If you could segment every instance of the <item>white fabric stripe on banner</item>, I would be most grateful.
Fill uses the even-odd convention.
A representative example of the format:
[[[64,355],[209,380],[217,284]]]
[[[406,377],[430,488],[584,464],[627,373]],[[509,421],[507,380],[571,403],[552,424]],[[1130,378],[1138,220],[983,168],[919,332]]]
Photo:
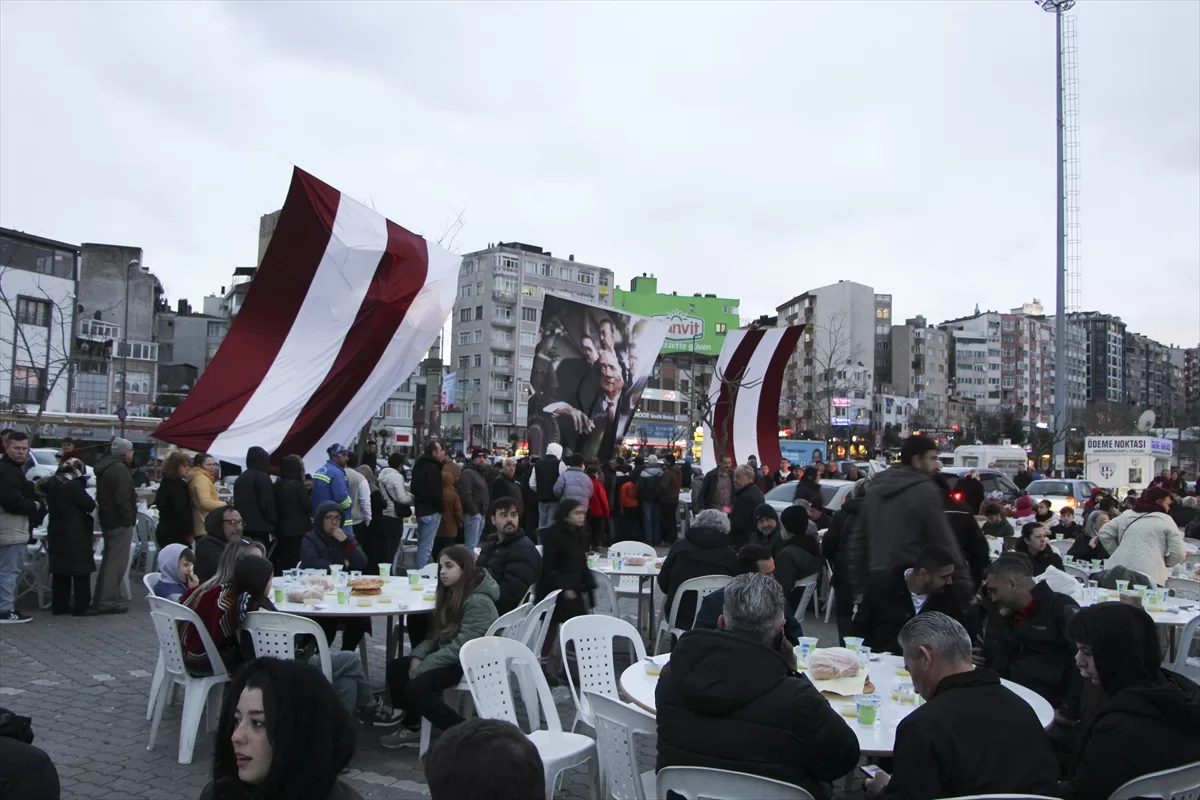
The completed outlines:
[[[243,464],[248,447],[257,445],[271,452],[279,446],[312,395],[321,384],[339,354],[344,340],[356,318],[388,242],[386,219],[376,212],[343,194],[340,199],[332,235],[300,309],[280,350],[263,380],[231,426],[217,436],[209,452],[220,459]]]
[[[745,369],[745,381],[753,385],[741,387],[738,391],[734,411],[734,422],[732,428],[732,438],[736,463],[745,464],[749,455],[755,455],[761,460],[758,432],[759,407],[762,390],[762,381],[768,370],[772,358],[785,331],[782,327],[765,330]],[[773,435],[778,430],[773,420],[771,428]]]
[[[336,442],[347,443],[357,436],[364,421],[373,416],[402,380],[412,374],[436,339],[453,307],[457,294],[457,279],[463,258],[426,241],[428,261],[426,280],[371,374],[315,447],[303,457],[309,472],[321,466],[327,459],[326,448]],[[427,405],[440,401],[440,384],[427,397]]]
[[[733,355],[745,334],[745,330],[729,331],[718,357],[716,372],[710,382],[709,394],[710,408],[716,403],[720,392],[721,384],[716,378],[716,373],[724,374]],[[704,428],[704,440],[702,448],[702,466],[706,471],[716,467],[715,447],[712,429],[705,423]]]

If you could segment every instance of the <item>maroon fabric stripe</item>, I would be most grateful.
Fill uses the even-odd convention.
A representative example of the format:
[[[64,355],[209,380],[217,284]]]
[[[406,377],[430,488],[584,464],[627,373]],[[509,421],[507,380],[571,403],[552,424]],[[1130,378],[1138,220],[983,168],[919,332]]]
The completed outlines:
[[[786,328],[779,340],[770,361],[761,386],[757,419],[757,436],[760,465],[774,469],[778,468],[781,456],[778,438],[778,414],[783,382],[783,374],[788,361],[795,351],[805,326],[799,325]]]
[[[292,327],[328,245],[340,201],[340,192],[296,167],[282,212],[266,253],[240,309],[217,353],[181,406],[152,434],[155,438],[198,451],[206,451],[216,437],[232,425],[269,370]]]
[[[310,398],[273,456],[274,462],[289,454],[305,455],[316,446],[376,367],[426,280],[428,267],[428,250],[424,239],[387,219],[388,243],[355,320],[343,342],[338,355],[321,385]],[[409,376],[395,376],[397,385]]]
[[[728,455],[737,462],[734,446],[734,438],[733,421],[736,402],[736,392],[732,396],[727,386],[723,382],[713,413],[714,454],[717,459],[722,455]],[[763,329],[754,329],[747,332],[737,346],[724,372],[725,381],[736,382],[741,380],[750,361],[764,334]],[[717,450],[717,431],[725,432],[725,445],[721,452]],[[714,374],[713,380],[717,379]]]

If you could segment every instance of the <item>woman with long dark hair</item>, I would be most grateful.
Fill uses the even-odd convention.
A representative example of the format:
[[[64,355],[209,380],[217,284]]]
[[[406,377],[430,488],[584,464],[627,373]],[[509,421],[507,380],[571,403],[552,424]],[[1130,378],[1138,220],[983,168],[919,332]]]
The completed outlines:
[[[499,596],[499,587],[487,570],[477,568],[474,553],[460,544],[443,549],[438,558],[439,570],[435,609],[429,635],[412,649],[410,655],[393,661],[387,666],[387,681],[393,707],[404,712],[404,727],[380,741],[385,749],[419,745],[419,723],[423,717],[444,732],[464,719],[443,701],[444,690],[457,686],[464,675],[458,657],[462,645],[471,640],[483,636],[498,616],[495,603]]]
[[[178,449],[168,455],[163,467],[163,476],[155,495],[154,504],[158,511],[158,521],[155,533],[156,542],[160,551],[170,544],[176,543],[191,546],[194,539],[194,525],[191,498],[188,486],[190,471],[186,454]]]
[[[538,581],[535,595],[538,602],[557,589],[561,591],[556,602],[551,628],[540,656],[548,660],[547,672],[551,678],[557,679],[560,672],[560,649],[555,646],[558,625],[567,620],[588,613],[589,606],[594,606],[595,581],[587,566],[588,530],[586,524],[587,505],[575,499],[565,499],[556,504],[554,525],[541,530],[545,535],[542,571]]]
[[[1078,648],[1075,662],[1084,678],[1103,690],[1105,697],[1093,714],[1085,717],[1069,782],[1060,785],[1058,796],[1073,799],[1109,797],[1119,786],[1138,776],[1200,761],[1200,688],[1188,678],[1162,668],[1158,636],[1154,622],[1144,610],[1123,603],[1109,602],[1084,608],[1072,619],[1067,632]]]
[[[230,543],[227,547],[236,559],[231,580],[213,585],[203,584],[184,593],[180,602],[195,612],[202,621],[227,669],[234,670],[247,660],[248,653],[239,647],[240,627],[249,612],[261,609],[275,611],[274,606],[266,596],[274,570],[270,562],[262,555],[242,555],[251,549],[240,543]],[[212,674],[212,668],[202,640],[193,626],[187,625],[184,635],[184,660],[189,670],[199,674]]]
[[[355,731],[350,717],[340,704],[334,690],[319,669],[302,662],[260,657],[246,665],[226,687],[216,740],[211,781],[202,792],[199,800],[356,800],[360,795],[338,779],[339,772],[346,768],[355,752]]]

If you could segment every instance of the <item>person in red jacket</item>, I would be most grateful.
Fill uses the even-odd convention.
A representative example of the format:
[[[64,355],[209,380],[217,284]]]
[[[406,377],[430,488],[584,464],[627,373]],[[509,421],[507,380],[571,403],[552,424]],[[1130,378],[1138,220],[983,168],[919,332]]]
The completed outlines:
[[[609,544],[609,526],[610,508],[606,489],[600,479],[598,468],[593,466],[588,468],[586,473],[593,483],[593,490],[588,505],[588,517],[591,530],[591,541],[590,548],[607,548]]]

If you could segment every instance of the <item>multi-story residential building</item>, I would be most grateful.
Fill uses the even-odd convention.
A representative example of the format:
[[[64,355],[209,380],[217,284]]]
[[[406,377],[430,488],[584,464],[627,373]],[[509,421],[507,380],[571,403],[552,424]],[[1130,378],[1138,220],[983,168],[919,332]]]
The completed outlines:
[[[917,399],[920,411],[931,427],[939,429],[948,427],[949,362],[950,336],[947,332],[929,325],[923,315],[906,320],[904,325],[891,325],[888,344],[881,352],[887,353],[891,358],[890,379],[884,386],[889,393]]]
[[[117,414],[123,402],[128,416],[149,417],[158,387],[157,315],[162,309],[163,284],[142,263],[142,250],[135,247],[84,243],[81,247],[81,266],[77,297],[78,325],[75,340],[76,369],[71,410],[78,413]]]
[[[514,242],[491,245],[485,249],[463,255],[458,294],[452,318],[449,368],[457,374],[457,395],[465,413],[464,432],[466,446],[507,446],[514,434],[520,435],[526,424],[528,389],[541,318],[542,298],[548,293],[599,305],[612,305],[613,271],[575,261],[574,256],[558,258],[536,246]]]
[[[1174,396],[1176,389],[1174,370],[1171,360],[1170,348],[1142,334],[1127,332],[1125,338],[1124,369],[1125,401],[1140,410],[1149,409],[1154,411],[1160,425],[1172,425],[1176,421],[1172,412],[1177,411]]]
[[[973,400],[977,409],[999,408],[1001,404],[1001,315],[997,312],[977,312],[974,315],[944,322],[936,326],[949,334],[948,349],[951,392],[958,397]]]
[[[160,313],[157,319],[160,369],[167,366],[189,365],[195,368],[193,380],[203,374],[228,331],[229,318],[224,316],[214,316],[193,311],[187,300],[179,299],[175,311],[166,310]],[[185,380],[188,373],[175,370],[172,375]],[[173,392],[183,387],[171,386],[171,381],[163,381]]]
[[[1087,402],[1125,402],[1125,369],[1124,365],[1126,325],[1119,317],[1095,312],[1076,312],[1068,314],[1068,320],[1082,327],[1086,338],[1086,355],[1085,376],[1086,398]]]
[[[1066,359],[1068,372],[1067,376],[1068,410],[1082,409],[1087,403],[1087,332],[1084,325],[1068,318],[1066,327],[1067,345]],[[1046,320],[1051,330],[1052,338],[1055,334],[1056,316],[1047,316]]]
[[[957,433],[970,434],[972,422],[976,412],[976,401],[972,398],[967,398],[952,394],[948,399],[948,407],[949,415],[948,420],[951,430]]]
[[[806,329],[796,350],[785,368],[783,398],[796,411],[782,420],[785,427],[812,432],[833,442],[867,437],[870,431],[874,389],[874,362],[878,331],[886,321],[890,327],[890,301],[878,300],[874,288],[851,281],[840,282],[812,289],[777,307],[777,325],[785,326],[804,324]]]
[[[912,433],[911,418],[919,411],[920,403],[918,398],[910,396],[903,396],[887,393],[877,393],[874,397],[872,422],[873,428],[878,437],[887,425],[893,426],[899,436],[906,437]]]
[[[692,431],[699,420],[695,415],[695,397],[697,392],[707,392],[710,379],[728,331],[739,326],[740,300],[709,294],[679,295],[675,293],[663,294],[657,293],[657,279],[651,274],[632,278],[629,291],[614,287],[613,308],[635,314],[665,320],[668,324],[668,331],[626,438],[627,446],[667,447],[682,453],[693,441]]]
[[[892,319],[892,296],[888,294],[875,294],[875,339],[874,372],[875,387],[877,391],[883,386],[892,383],[891,325]]]
[[[1183,412],[1188,421],[1188,425],[1200,425],[1200,344],[1196,347],[1183,349],[1182,358],[1182,382]]]
[[[0,396],[6,409],[31,414],[39,412],[66,413],[69,403],[77,286],[80,263],[80,250],[78,246],[0,228]]]

